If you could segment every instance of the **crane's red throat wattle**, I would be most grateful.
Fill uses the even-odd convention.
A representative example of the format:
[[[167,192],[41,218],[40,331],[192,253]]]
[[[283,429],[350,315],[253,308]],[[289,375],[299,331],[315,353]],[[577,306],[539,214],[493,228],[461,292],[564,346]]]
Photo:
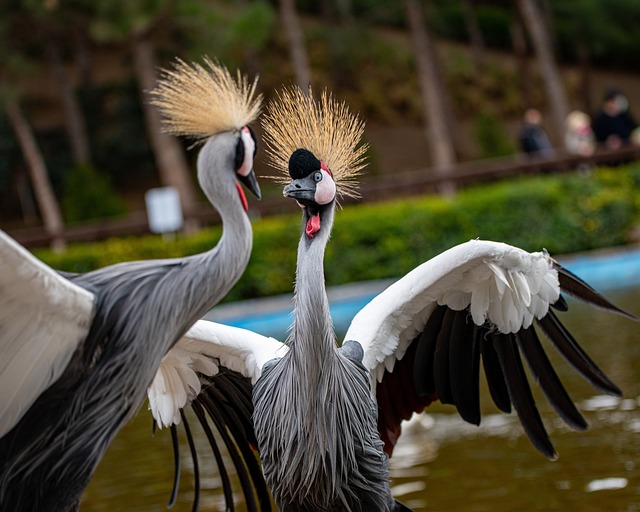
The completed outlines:
[[[236,187],[243,207],[246,213],[247,211],[248,213],[248,202],[243,190],[240,184],[236,182]]]
[[[311,238],[320,230],[321,223],[320,222],[320,214],[312,215],[307,222],[306,226],[305,231],[308,237]]]

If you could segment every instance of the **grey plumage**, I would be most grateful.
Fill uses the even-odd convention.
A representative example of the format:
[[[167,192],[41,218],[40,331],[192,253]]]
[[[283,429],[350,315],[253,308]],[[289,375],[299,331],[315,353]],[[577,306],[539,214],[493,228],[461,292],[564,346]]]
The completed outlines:
[[[388,484],[387,458],[376,428],[377,411],[369,386],[368,374],[360,362],[345,356],[337,347],[324,284],[323,259],[333,220],[335,202],[320,213],[322,229],[311,241],[304,233],[299,245],[294,305],[295,320],[288,341],[291,350],[276,364],[267,367],[253,389],[254,425],[266,480],[281,510],[312,511],[373,511],[392,510],[393,503]]]
[[[323,257],[333,223],[337,196],[354,191],[343,187],[346,179],[359,168],[359,153],[353,151],[361,135],[360,126],[344,106],[330,101],[325,94],[319,103],[299,90],[283,94],[264,124],[275,167],[287,172],[291,179],[283,194],[296,200],[303,212],[303,231],[298,249],[293,325],[284,350],[269,353],[270,361],[262,360],[262,371],[248,370],[239,386],[248,391],[254,378],[252,419],[265,479],[280,510],[291,512],[365,511],[378,512],[409,510],[390,496],[388,459],[401,432],[401,423],[436,400],[455,405],[466,422],[480,423],[479,378],[481,360],[493,399],[505,413],[514,408],[534,446],[551,459],[556,456],[536,407],[517,346],[529,343],[523,353],[541,387],[571,426],[583,428],[583,422],[532,333],[534,320],[581,375],[608,394],[619,395],[619,389],[597,368],[548,308],[567,309],[560,293],[564,290],[592,304],[630,317],[562,268],[545,253],[529,253],[505,244],[476,240],[458,245],[419,266],[373,299],[351,322],[343,347],[338,350],[325,291]],[[247,333],[217,339],[213,332],[200,338],[215,343],[215,349],[202,351],[223,367],[231,363],[237,372],[248,369],[225,356]],[[230,428],[236,443],[254,442],[246,429]],[[256,345],[247,351],[246,344],[238,358],[261,352]],[[215,384],[216,375],[205,377]],[[257,486],[263,481],[252,477]]]
[[[16,511],[64,511],[77,509],[82,492],[113,437],[138,409],[162,358],[188,328],[227,293],[246,267],[252,246],[251,226],[238,195],[234,160],[239,139],[239,130],[216,134],[201,149],[198,160],[198,179],[208,198],[219,210],[223,224],[223,234],[218,244],[206,253],[181,259],[123,263],[81,275],[66,277],[96,295],[95,314],[86,339],[77,349],[61,377],[43,393],[15,427],[0,440],[0,509]]]

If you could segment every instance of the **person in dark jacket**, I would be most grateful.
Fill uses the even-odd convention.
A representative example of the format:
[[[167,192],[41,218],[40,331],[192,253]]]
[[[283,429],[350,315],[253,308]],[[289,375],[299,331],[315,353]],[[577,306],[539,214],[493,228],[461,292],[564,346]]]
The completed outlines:
[[[540,111],[534,108],[530,108],[525,111],[523,118],[523,124],[519,136],[520,146],[522,151],[532,156],[549,156],[553,154],[553,150],[546,134],[542,126],[542,115]]]
[[[594,116],[592,127],[597,142],[604,145],[607,149],[617,149],[630,143],[632,133],[638,126],[628,111],[628,101],[622,92],[616,89],[609,89],[605,95],[601,110]]]

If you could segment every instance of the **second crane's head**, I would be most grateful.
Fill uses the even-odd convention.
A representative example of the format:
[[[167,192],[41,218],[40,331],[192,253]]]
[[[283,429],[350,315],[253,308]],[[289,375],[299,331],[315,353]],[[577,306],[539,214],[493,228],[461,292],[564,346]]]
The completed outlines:
[[[198,179],[203,190],[211,202],[217,205],[237,193],[238,203],[247,211],[247,200],[239,183],[243,183],[256,197],[261,198],[260,189],[254,173],[253,164],[257,149],[257,140],[250,125],[259,115],[262,99],[256,92],[256,80],[251,83],[239,73],[234,78],[226,68],[205,58],[205,66],[198,64],[187,64],[178,58],[173,69],[164,71],[155,89],[151,91],[152,101],[163,114],[163,129],[172,134],[190,137],[203,145],[198,157]]]
[[[326,209],[334,206],[336,198],[336,185],[332,173],[324,161],[320,161],[310,150],[299,148],[294,151],[289,160],[289,172],[292,182],[285,187],[283,192],[284,196],[294,198],[305,212],[305,233],[311,239],[322,228],[322,217]]]
[[[305,233],[308,238],[312,238],[323,229],[323,217],[332,212],[339,197],[358,197],[355,179],[365,166],[364,155],[368,147],[360,143],[365,124],[355,115],[350,112],[346,103],[337,101],[325,90],[318,101],[314,100],[311,89],[306,93],[296,86],[279,92],[276,99],[270,103],[268,110],[262,121],[271,164],[281,172],[280,182],[286,184],[284,195],[296,200],[303,210],[305,218]]]

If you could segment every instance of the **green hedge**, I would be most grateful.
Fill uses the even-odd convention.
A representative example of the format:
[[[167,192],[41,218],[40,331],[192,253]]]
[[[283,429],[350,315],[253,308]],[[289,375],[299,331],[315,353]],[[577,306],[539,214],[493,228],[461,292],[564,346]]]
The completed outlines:
[[[328,247],[325,267],[328,284],[333,285],[356,281],[400,276],[422,262],[456,244],[475,238],[501,241],[530,250],[546,249],[552,254],[565,254],[628,243],[631,230],[640,218],[640,163],[612,169],[599,169],[589,173],[517,179],[469,188],[448,199],[434,196],[396,200],[389,202],[348,206],[337,212],[332,239]],[[257,220],[254,224],[254,247],[251,260],[246,272],[226,300],[233,300],[291,292],[295,270],[295,254],[301,228],[299,214]],[[180,236],[168,242],[155,235],[136,238],[110,239],[105,242],[70,246],[62,255],[42,250],[35,254],[54,268],[79,272],[126,260],[183,256],[204,251],[213,246],[220,237],[220,227],[204,230],[193,236]]]

